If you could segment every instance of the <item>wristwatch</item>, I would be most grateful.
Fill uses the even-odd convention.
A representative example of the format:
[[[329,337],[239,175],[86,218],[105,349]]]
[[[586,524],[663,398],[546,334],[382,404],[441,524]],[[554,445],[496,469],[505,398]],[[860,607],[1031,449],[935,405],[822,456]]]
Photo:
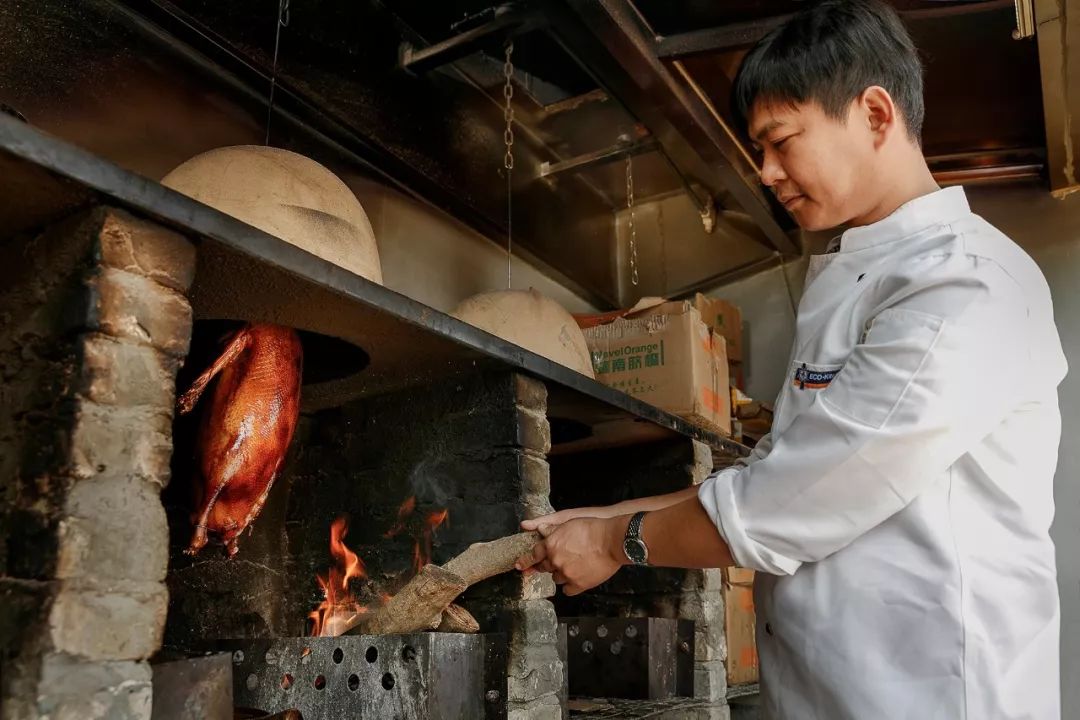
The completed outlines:
[[[623,548],[626,556],[632,564],[640,566],[648,565],[648,548],[641,536],[641,528],[644,516],[646,515],[646,511],[639,511],[633,515],[629,523],[624,540]]]

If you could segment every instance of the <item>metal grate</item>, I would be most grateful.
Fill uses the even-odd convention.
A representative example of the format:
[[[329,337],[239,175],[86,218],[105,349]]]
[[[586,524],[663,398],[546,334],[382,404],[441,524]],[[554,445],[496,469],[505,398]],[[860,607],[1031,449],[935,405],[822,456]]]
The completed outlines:
[[[222,641],[217,647],[232,653],[234,701],[238,708],[257,709],[269,714],[292,709],[301,711],[304,720],[427,718],[434,720],[456,720],[463,717],[493,720],[506,717],[506,653],[504,636],[427,633],[411,635],[359,636]]]

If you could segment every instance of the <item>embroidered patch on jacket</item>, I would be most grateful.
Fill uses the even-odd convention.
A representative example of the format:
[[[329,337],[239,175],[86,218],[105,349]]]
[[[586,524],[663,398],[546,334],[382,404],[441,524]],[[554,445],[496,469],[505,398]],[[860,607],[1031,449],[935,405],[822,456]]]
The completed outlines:
[[[793,380],[793,385],[800,389],[821,389],[826,388],[830,384],[840,371],[840,369],[830,370],[816,370],[808,368],[805,363],[802,366],[795,369]]]

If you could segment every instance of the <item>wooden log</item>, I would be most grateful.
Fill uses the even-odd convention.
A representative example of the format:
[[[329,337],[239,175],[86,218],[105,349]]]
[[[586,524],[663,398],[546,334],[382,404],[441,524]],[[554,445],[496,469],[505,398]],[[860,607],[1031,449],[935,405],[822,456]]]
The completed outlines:
[[[542,538],[538,532],[532,531],[504,537],[493,541],[472,544],[463,552],[442,566],[465,580],[470,585],[511,570],[518,559],[529,553]]]
[[[538,532],[525,532],[488,542],[473,544],[443,566],[427,565],[382,607],[357,617],[345,624],[341,630],[341,634],[402,634],[434,629],[441,624],[444,612],[454,599],[470,585],[513,569],[516,560],[529,553],[541,538]]]
[[[439,625],[444,609],[469,586],[464,580],[439,566],[425,565],[402,589],[379,608],[358,616],[343,628],[342,634],[406,634],[433,629]]]
[[[442,618],[440,623],[436,630],[440,632],[446,632],[472,634],[479,632],[479,624],[469,611],[463,607],[452,602],[442,614]]]

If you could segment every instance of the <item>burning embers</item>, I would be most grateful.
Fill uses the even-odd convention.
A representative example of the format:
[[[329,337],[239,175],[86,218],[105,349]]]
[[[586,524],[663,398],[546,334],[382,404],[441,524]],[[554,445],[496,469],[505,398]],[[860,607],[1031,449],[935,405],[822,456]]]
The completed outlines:
[[[363,560],[343,543],[349,529],[346,517],[339,517],[333,521],[330,531],[330,552],[333,563],[326,577],[316,575],[316,579],[323,592],[323,600],[309,616],[312,621],[311,636],[338,636],[355,625],[360,615],[368,612],[368,606],[364,605],[350,588],[352,579],[366,580],[368,576]],[[413,574],[419,573],[422,568],[430,562],[433,536],[437,528],[446,521],[449,512],[445,509],[427,513],[418,524],[411,522],[416,508],[416,497],[410,497],[399,508],[397,522],[382,536],[389,539],[399,535],[412,525],[414,529]],[[386,592],[379,592],[378,596],[383,606],[394,596]]]

